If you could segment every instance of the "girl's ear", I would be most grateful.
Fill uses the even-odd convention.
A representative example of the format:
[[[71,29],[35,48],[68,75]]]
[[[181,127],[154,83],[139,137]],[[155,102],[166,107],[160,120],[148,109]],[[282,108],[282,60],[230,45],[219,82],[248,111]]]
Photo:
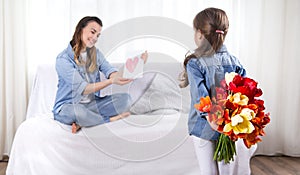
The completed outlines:
[[[197,39],[201,40],[203,37],[203,36],[201,32],[199,28],[196,32]]]

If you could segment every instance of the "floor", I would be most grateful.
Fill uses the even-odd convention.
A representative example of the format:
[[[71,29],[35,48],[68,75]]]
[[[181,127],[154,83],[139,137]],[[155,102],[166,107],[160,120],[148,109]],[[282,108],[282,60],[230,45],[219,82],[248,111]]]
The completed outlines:
[[[252,175],[300,175],[300,157],[296,158],[294,157],[278,156],[280,157],[266,156],[256,156],[251,159],[251,163]],[[5,175],[6,168],[7,164],[7,160],[5,160],[0,162],[0,175]]]
[[[294,158],[296,157],[285,157],[287,156],[281,157],[276,157],[260,156],[256,156],[251,159],[251,163],[252,175],[300,175],[300,157]]]

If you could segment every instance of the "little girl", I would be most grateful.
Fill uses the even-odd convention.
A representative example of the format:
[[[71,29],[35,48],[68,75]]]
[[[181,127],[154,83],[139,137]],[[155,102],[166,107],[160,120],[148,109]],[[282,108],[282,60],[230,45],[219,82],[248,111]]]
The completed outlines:
[[[184,63],[185,70],[182,75],[181,88],[190,85],[191,103],[188,125],[190,135],[193,137],[195,149],[197,156],[201,175],[250,175],[250,159],[256,149],[256,145],[249,149],[243,144],[242,140],[238,140],[236,143],[237,156],[235,156],[233,161],[228,164],[221,162],[214,161],[213,157],[216,141],[219,137],[219,133],[213,130],[205,118],[207,114],[199,111],[194,108],[194,104],[199,103],[201,97],[212,96],[214,87],[219,86],[220,81],[225,78],[225,72],[235,72],[245,77],[246,72],[236,57],[230,54],[227,49],[223,44],[228,31],[229,23],[226,13],[223,10],[215,8],[207,8],[196,15],[193,22],[194,32],[194,40],[197,47],[192,54],[186,56]]]

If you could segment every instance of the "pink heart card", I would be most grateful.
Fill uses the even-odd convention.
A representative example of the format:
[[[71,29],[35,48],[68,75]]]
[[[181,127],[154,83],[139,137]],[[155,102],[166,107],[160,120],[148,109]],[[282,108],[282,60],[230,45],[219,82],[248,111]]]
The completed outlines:
[[[142,78],[143,76],[143,70],[144,62],[139,56],[135,56],[135,57],[127,59],[125,64],[124,66],[123,77],[126,78],[136,79],[137,78]]]

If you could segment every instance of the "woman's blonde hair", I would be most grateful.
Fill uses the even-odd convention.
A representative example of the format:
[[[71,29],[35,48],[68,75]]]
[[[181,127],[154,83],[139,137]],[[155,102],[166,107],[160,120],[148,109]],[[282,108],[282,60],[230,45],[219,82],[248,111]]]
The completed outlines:
[[[195,30],[200,30],[201,34],[204,35],[205,39],[203,43],[197,48],[196,48],[192,54],[188,54],[185,56],[184,65],[184,71],[181,73],[180,78],[181,81],[180,86],[181,88],[188,86],[188,79],[186,70],[186,66],[189,60],[193,58],[197,58],[209,56],[213,55],[214,53],[220,49],[224,42],[229,26],[229,22],[226,14],[223,10],[215,8],[207,8],[200,12],[196,15],[193,21],[193,26]]]
[[[82,65],[86,64],[88,73],[89,72],[94,72],[97,68],[97,56],[96,47],[94,46],[91,48],[87,49],[87,59],[86,63],[81,60],[77,59],[80,57],[80,52],[83,48],[84,47],[83,43],[81,39],[82,35],[82,32],[83,28],[87,26],[89,22],[95,22],[99,24],[102,28],[102,22],[98,17],[92,16],[86,16],[79,21],[75,29],[75,31],[73,35],[73,37],[70,43],[74,52],[74,59],[77,65]]]

